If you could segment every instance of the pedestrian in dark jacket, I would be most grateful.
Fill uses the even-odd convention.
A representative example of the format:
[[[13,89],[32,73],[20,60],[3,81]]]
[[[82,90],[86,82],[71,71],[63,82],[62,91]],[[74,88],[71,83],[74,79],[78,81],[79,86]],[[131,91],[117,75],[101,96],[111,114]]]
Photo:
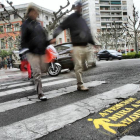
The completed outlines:
[[[4,67],[7,71],[7,65],[8,63],[6,57],[4,59]]]
[[[29,53],[27,54],[27,58],[31,66],[33,72],[33,76],[35,85],[35,90],[37,90],[39,100],[44,100],[48,99],[44,96],[42,89],[41,74],[41,73],[47,71],[47,67],[45,63],[45,51],[48,44],[49,46],[50,42],[53,43],[52,41],[48,41],[45,33],[44,30],[40,24],[36,19],[37,19],[39,13],[38,12],[37,8],[33,6],[29,6],[27,10],[26,16],[27,18],[23,24],[22,23],[21,30],[21,47],[23,48],[27,48],[29,49]]]
[[[10,70],[11,59],[8,55],[7,61],[7,65]]]
[[[77,81],[77,89],[79,90],[86,91],[89,89],[83,85],[82,72],[83,65],[85,65],[85,60],[87,60],[89,54],[88,53],[88,49],[87,44],[90,43],[93,45],[95,45],[95,42],[94,42],[89,28],[86,23],[86,22],[82,17],[82,13],[81,15],[82,9],[82,5],[79,1],[75,6],[75,13],[71,14],[67,19],[62,22],[58,28],[54,31],[54,35],[53,36],[55,41],[56,36],[58,36],[63,30],[68,29],[70,30],[71,38],[73,46],[73,55],[75,66],[75,70]]]
[[[2,67],[2,59],[0,57],[0,71]]]

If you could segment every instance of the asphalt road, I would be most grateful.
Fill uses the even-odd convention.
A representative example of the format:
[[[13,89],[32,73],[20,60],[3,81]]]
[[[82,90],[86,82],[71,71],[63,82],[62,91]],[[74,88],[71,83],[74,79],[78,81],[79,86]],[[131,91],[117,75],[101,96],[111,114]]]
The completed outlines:
[[[0,113],[0,132],[2,127],[8,126],[14,123],[19,122],[25,119],[30,118],[49,111],[61,108],[68,105],[73,104],[82,100],[87,99],[91,97],[101,95],[101,94],[126,85],[127,84],[131,84],[133,83],[139,85],[140,83],[140,62],[139,58],[134,60],[125,60],[103,61],[97,62],[97,66],[95,68],[91,68],[87,71],[85,71],[83,75],[85,83],[93,81],[105,81],[106,83],[101,85],[90,88],[89,92],[84,92],[74,91],[74,92],[53,98],[51,98],[46,102],[39,102],[8,110]],[[131,125],[124,128],[117,128],[117,134],[108,133],[102,128],[101,130],[95,128],[92,122],[87,121],[88,118],[100,118],[99,113],[104,110],[108,107],[116,104],[131,97],[139,99],[140,97],[139,92],[136,93],[138,94],[134,94],[125,98],[121,98],[117,99],[114,97],[111,102],[107,105],[107,99],[103,99],[105,101],[107,106],[102,107],[92,114],[92,111],[89,115],[77,120],[72,123],[69,123],[60,128],[45,135],[39,136],[38,140],[115,140],[123,138],[126,135],[140,136],[139,131],[140,130],[139,123],[139,119],[135,121]],[[36,94],[33,90],[28,90],[26,91],[18,92],[18,94],[13,94],[1,96],[0,101],[1,104],[12,100],[20,99],[25,97],[32,96]],[[73,81],[66,82],[64,83],[54,85],[56,86],[51,85],[43,88],[45,92],[76,85],[76,81]],[[61,75],[57,76],[63,79],[71,78],[75,78],[74,71],[70,71],[72,72],[60,74]],[[1,92],[4,92],[8,89],[1,89]],[[8,140],[4,136],[2,140]],[[9,90],[13,90],[15,88],[9,88]],[[128,104],[127,108],[131,108]],[[23,86],[17,86],[19,88]],[[125,114],[128,116],[131,114]],[[59,123],[59,117],[58,119],[58,125]],[[25,88],[29,86],[24,86]],[[123,90],[121,94],[123,95]],[[83,113],[82,115],[84,115],[84,111]],[[42,78],[45,79],[46,77]],[[15,138],[10,138],[13,139]]]

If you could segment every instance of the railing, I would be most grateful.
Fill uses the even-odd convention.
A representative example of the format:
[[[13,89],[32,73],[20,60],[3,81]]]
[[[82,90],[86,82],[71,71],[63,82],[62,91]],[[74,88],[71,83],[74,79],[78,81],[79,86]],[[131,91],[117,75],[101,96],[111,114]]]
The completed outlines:
[[[113,21],[110,19],[101,19],[101,21]]]

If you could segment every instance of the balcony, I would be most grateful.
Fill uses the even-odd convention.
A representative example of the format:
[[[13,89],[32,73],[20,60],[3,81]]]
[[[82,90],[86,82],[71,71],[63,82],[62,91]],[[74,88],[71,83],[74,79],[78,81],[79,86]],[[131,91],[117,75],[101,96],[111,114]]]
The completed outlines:
[[[108,2],[100,2],[100,5],[104,5],[103,6],[107,5],[107,6],[111,4]]]
[[[101,21],[107,21],[105,22],[112,21],[112,19],[105,18],[107,19],[101,19]]]

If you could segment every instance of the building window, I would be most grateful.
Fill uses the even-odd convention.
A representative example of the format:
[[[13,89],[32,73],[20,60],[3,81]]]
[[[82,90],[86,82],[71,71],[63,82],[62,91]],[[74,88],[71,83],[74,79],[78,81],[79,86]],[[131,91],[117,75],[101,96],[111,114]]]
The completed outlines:
[[[14,14],[14,19],[18,19],[18,15],[16,14]]]
[[[10,16],[8,14],[5,18],[6,20],[10,20]]]
[[[122,1],[122,5],[127,5],[127,2],[126,1]]]
[[[84,9],[83,12],[83,14],[89,13],[89,9]]]
[[[14,25],[14,31],[20,31],[20,27],[19,23],[18,23]]]
[[[3,33],[4,31],[4,30],[3,26],[0,26],[0,33]]]
[[[67,42],[70,42],[70,39],[67,39]]]
[[[101,32],[101,29],[97,29],[97,32]]]
[[[83,5],[82,9],[83,7],[83,9],[88,7],[88,3],[84,4],[86,5]]]
[[[46,16],[46,20],[48,20],[48,16]]]
[[[127,12],[123,12],[123,15],[127,15]]]
[[[11,25],[7,25],[6,32],[11,32],[12,30]]]
[[[100,17],[96,17],[96,21],[100,21]]]
[[[123,10],[127,10],[127,6],[123,6],[122,9]]]
[[[14,47],[13,46],[12,38],[9,38],[8,41],[8,47],[10,48]]]
[[[4,39],[1,39],[1,49],[5,49],[6,48],[6,44]]]

